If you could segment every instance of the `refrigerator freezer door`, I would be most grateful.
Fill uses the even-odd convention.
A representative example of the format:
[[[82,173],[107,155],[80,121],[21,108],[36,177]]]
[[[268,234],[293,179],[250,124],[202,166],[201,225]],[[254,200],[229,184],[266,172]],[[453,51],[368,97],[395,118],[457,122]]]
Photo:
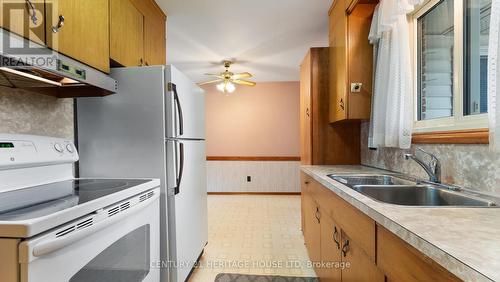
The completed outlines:
[[[166,129],[166,138],[172,138],[195,139],[205,139],[205,108],[204,91],[173,66],[166,66],[165,71],[167,90],[165,99]]]
[[[172,199],[174,203],[168,208],[174,208],[176,213],[168,213],[171,215],[175,214],[175,218],[169,218],[169,220],[175,220],[175,228],[169,230],[169,238],[176,238],[170,242],[176,242],[174,247],[175,251],[175,260],[178,266],[176,276],[172,281],[185,281],[191,270],[193,265],[200,255],[208,240],[207,203],[206,176],[205,141],[192,141],[176,140],[179,159],[182,157],[180,147],[184,146],[184,166],[182,179],[179,184],[179,193],[174,196],[169,196],[169,203]],[[189,267],[185,265],[189,263]]]

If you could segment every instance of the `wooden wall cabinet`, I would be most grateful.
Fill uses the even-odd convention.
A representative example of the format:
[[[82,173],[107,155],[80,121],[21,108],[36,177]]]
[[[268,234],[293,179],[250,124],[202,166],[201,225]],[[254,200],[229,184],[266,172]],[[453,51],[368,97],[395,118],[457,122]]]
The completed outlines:
[[[108,0],[52,0],[47,8],[47,16],[45,28],[47,46],[59,52],[100,70],[108,73],[110,68],[109,63],[110,50],[109,43],[109,4]]]
[[[19,35],[29,39],[34,42],[44,45],[45,43],[45,8],[44,0],[35,0],[31,1],[35,10],[29,8],[26,4],[26,0],[0,0],[1,13],[0,14],[0,27]],[[31,17],[35,11],[36,15],[36,23],[34,23]]]
[[[111,58],[114,65],[125,66],[137,66],[158,65],[166,63],[166,17],[153,0],[110,0],[111,6],[111,43]]]
[[[317,268],[316,271],[321,281],[346,281],[359,282],[368,281],[372,282],[397,281],[462,281],[455,276],[386,229],[378,225],[370,218],[305,173],[301,173],[302,201],[303,232],[306,245],[312,261],[327,263],[332,262],[349,262],[349,267],[344,269],[334,268]]]
[[[0,18],[0,27],[22,36],[40,44],[45,45],[65,55],[104,72],[110,72],[110,58],[114,66],[162,65],[166,63],[166,16],[153,0],[55,0],[51,1],[37,0],[31,0],[35,9],[31,9],[26,0],[0,0],[1,9]],[[35,25],[31,16],[35,11],[37,20]]]
[[[110,38],[110,57],[117,65],[126,66],[141,66],[145,65],[144,60],[144,15],[135,7],[131,1],[127,0],[110,0],[110,17],[111,21]]]
[[[360,125],[355,123],[331,125],[329,121],[329,57],[330,51],[328,47],[322,48],[311,48],[305,57],[301,65],[300,70],[301,77],[300,82],[300,100],[301,160],[302,164],[312,164],[316,165],[335,164],[360,164]]]
[[[131,0],[135,6],[144,16],[144,55],[145,65],[162,65],[166,64],[166,16],[156,3],[154,0]]]
[[[329,15],[330,77],[330,98],[329,121],[333,123],[336,122],[350,120],[366,120],[370,118],[372,89],[373,63],[373,49],[368,40],[368,36],[370,28],[376,1],[335,0],[330,8]],[[355,89],[355,85],[360,85],[359,89]]]

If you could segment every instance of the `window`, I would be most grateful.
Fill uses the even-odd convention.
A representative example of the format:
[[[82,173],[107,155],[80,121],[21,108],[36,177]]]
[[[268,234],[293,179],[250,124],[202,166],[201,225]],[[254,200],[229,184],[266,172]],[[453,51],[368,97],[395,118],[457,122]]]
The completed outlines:
[[[417,108],[416,115],[415,132],[468,129],[487,128],[487,73],[489,26],[491,0],[465,0],[461,1],[447,0],[428,0],[413,15],[413,21],[416,81],[416,102]]]

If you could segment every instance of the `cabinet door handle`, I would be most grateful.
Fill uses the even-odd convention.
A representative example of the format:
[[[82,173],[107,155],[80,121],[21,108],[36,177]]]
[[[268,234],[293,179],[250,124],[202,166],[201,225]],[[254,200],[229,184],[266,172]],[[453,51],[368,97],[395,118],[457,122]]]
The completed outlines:
[[[65,17],[63,15],[59,15],[58,21],[57,25],[52,27],[52,32],[54,33],[58,33],[64,26],[65,21]]]
[[[308,185],[310,182],[309,181],[305,181],[304,184]]]
[[[34,25],[36,25],[38,21],[38,19],[36,15],[36,10],[34,5],[30,0],[26,0],[26,5],[27,3],[29,13],[31,14],[30,17],[31,20]]]
[[[318,207],[316,209],[315,216],[318,222],[319,224],[320,222],[321,214]]]
[[[345,107],[343,99],[341,98],[339,102],[340,108],[343,110],[345,110]]]
[[[340,243],[338,239],[338,230],[336,226],[335,225],[334,230],[333,239],[337,246],[337,249],[340,249]]]
[[[310,112],[309,108],[306,108],[306,113],[307,117],[310,117]]]
[[[346,239],[343,245],[342,250],[343,257],[346,257],[347,252],[348,252],[350,247],[349,244],[349,240]]]

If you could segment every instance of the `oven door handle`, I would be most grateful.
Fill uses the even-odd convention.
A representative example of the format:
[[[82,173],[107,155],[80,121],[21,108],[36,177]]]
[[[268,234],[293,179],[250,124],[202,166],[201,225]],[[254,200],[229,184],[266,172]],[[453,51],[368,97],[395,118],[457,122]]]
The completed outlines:
[[[149,205],[155,202],[154,200],[159,197],[157,192],[154,197],[147,201],[142,202],[124,211],[102,220],[91,226],[73,232],[65,236],[57,238],[52,238],[42,241],[36,243],[32,248],[31,254],[35,257],[41,257],[73,244],[80,240],[85,238],[99,231],[109,227],[125,219],[132,213]],[[99,218],[99,211],[95,216]]]

